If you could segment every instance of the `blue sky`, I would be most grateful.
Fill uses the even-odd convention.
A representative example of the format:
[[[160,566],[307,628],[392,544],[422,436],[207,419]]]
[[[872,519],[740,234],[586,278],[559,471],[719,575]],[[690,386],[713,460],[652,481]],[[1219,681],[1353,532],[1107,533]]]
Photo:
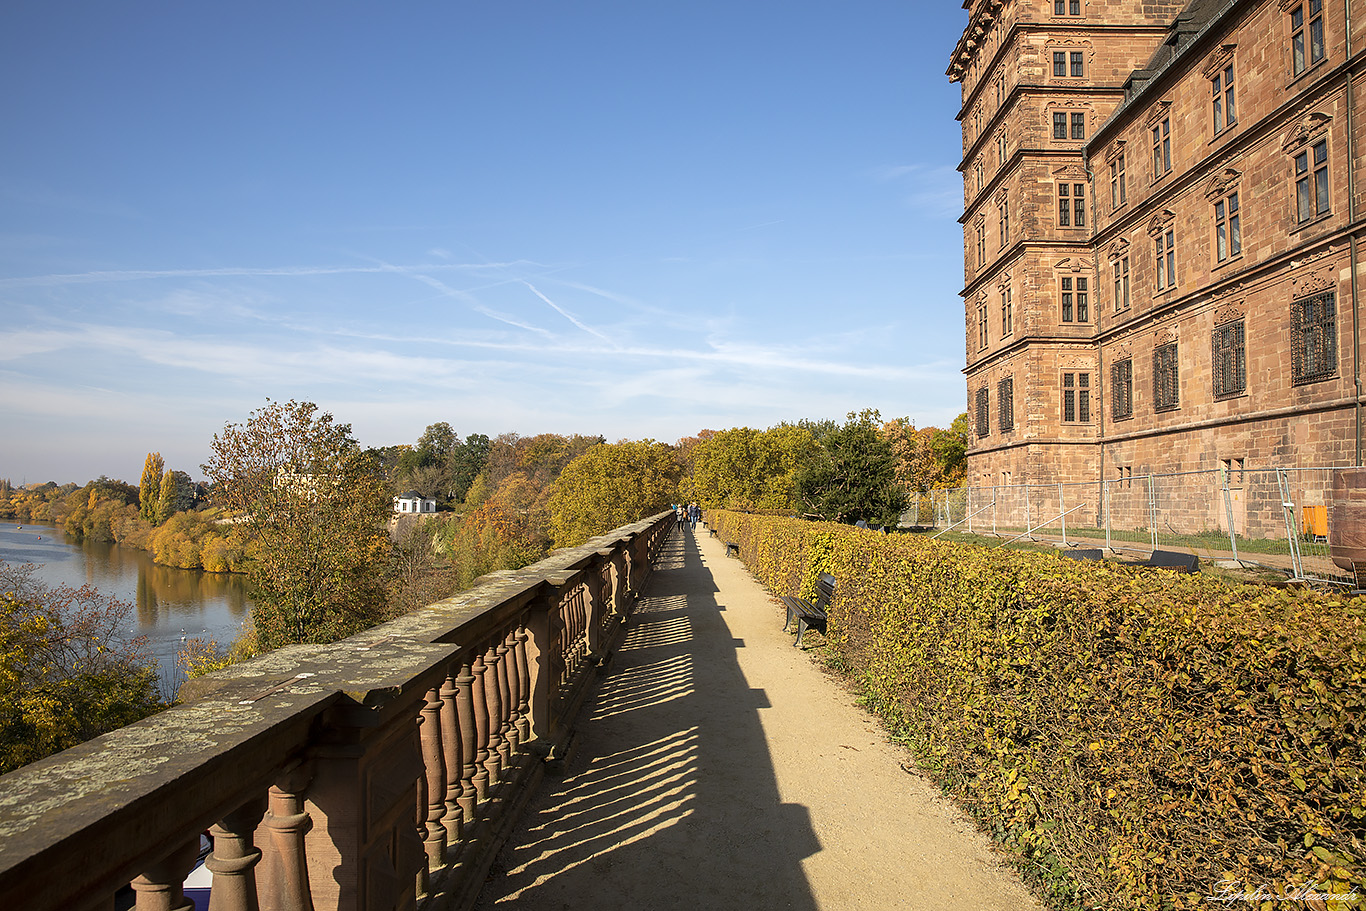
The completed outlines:
[[[0,319],[0,475],[16,482],[139,476],[148,450],[197,477],[213,434],[273,398],[317,401],[370,445],[410,442],[437,420],[461,433],[584,433],[672,441],[700,430],[834,416],[866,407],[942,427],[964,408],[957,89],[943,74],[967,15],[956,3],[859,0],[840,4],[745,2],[428,3],[51,3],[11,0],[0,13]]]

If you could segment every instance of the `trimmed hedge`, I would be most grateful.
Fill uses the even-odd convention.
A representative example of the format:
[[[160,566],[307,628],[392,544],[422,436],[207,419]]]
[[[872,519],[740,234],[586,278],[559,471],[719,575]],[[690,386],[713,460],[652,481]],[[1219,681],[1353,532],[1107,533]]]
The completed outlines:
[[[869,705],[914,749],[923,768],[1013,851],[1060,907],[1160,909],[1207,908],[1213,895],[1253,908],[1285,907],[1284,899],[1306,891],[1351,896],[1305,907],[1360,908],[1366,895],[1366,763],[1363,756],[1366,714],[1366,600],[1224,582],[1212,578],[1061,559],[1054,554],[941,543],[908,535],[883,535],[839,525],[708,511],[708,521],[728,541],[735,541],[749,570],[774,593],[813,596],[817,575],[829,571],[838,581],[827,636],[834,660],[859,682]]]

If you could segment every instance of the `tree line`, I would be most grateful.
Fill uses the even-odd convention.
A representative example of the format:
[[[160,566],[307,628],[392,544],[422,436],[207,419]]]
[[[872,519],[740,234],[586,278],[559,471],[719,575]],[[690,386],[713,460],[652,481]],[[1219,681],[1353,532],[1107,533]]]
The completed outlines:
[[[138,487],[102,477],[83,486],[40,484],[18,489],[0,480],[0,516],[56,524],[75,536],[145,548],[167,565],[248,573],[255,607],[242,637],[225,648],[213,642],[190,643],[181,660],[191,675],[288,644],[332,642],[458,591],[493,569],[515,569],[682,501],[720,508],[791,514],[832,521],[894,524],[913,490],[961,484],[966,443],[966,415],[946,430],[916,427],[906,419],[883,421],[875,410],[848,414],[845,422],[803,420],[764,429],[705,430],[672,444],[647,439],[607,442],[601,435],[459,435],[445,422],[430,424],[413,444],[362,449],[347,425],[308,402],[268,402],[214,436],[201,485],[149,452]],[[87,592],[45,589],[22,571],[0,566],[0,703],[11,707],[0,720],[0,762],[27,762],[72,743],[56,734],[69,721],[60,709],[74,682],[108,696],[101,711],[81,708],[93,721],[70,727],[83,739],[156,710],[155,673],[143,645],[108,623],[132,609]],[[442,508],[435,516],[395,521],[392,497],[409,489],[437,499]],[[98,642],[100,650],[77,649],[65,665],[51,660],[52,643]]]

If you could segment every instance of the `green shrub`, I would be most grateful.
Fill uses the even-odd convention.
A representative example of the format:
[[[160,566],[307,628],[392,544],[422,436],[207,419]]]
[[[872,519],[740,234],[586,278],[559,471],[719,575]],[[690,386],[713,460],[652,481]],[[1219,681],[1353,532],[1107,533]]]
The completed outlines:
[[[866,700],[917,753],[920,763],[1030,869],[1061,906],[1199,909],[1226,884],[1235,891],[1291,895],[1311,884],[1317,892],[1356,896],[1324,907],[1358,907],[1366,892],[1366,730],[1366,600],[1224,582],[1210,578],[1062,560],[1056,555],[935,542],[907,535],[886,536],[838,525],[709,511],[708,521],[739,548],[750,571],[775,593],[812,595],[817,574],[829,571],[838,581],[827,637],[835,659],[862,684]]]

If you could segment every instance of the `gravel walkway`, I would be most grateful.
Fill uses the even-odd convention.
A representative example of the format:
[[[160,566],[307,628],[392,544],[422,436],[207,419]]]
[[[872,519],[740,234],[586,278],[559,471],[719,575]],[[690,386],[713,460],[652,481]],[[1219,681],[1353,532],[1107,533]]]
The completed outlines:
[[[626,638],[578,723],[577,744],[561,779],[547,778],[497,862],[478,904],[480,909],[630,909],[634,911],[796,909],[843,911],[898,909],[1042,909],[1013,873],[1002,866],[974,824],[917,774],[907,773],[908,754],[886,741],[879,726],[781,630],[782,609],[723,547],[700,527],[696,535],[674,533],[660,555],[650,587],[630,623]]]

